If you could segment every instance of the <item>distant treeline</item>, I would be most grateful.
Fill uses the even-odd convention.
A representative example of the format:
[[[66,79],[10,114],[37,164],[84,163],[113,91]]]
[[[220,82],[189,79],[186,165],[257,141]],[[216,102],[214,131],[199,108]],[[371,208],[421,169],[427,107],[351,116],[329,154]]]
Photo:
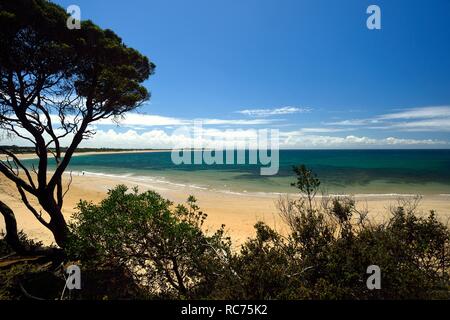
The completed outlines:
[[[156,150],[156,149],[147,148],[145,149],[132,149],[110,148],[77,148],[76,151],[77,153],[92,152],[114,152],[133,151]],[[32,147],[26,147],[13,145],[11,146],[0,145],[0,149],[5,149],[14,153],[17,154],[34,153],[36,148]],[[67,150],[67,147],[61,147],[61,151],[64,152]],[[50,152],[55,150],[53,148],[49,148]]]

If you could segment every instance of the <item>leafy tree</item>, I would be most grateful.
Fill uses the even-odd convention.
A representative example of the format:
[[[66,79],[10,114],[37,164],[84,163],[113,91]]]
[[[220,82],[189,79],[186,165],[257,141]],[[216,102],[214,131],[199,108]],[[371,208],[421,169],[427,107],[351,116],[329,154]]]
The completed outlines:
[[[305,195],[310,210],[312,210],[312,205],[313,207],[312,201],[318,191],[320,185],[320,181],[317,177],[311,170],[307,169],[305,165],[301,164],[303,165],[293,167],[293,170],[297,177],[297,181],[295,183],[291,183],[291,185],[299,189],[301,193]]]
[[[23,202],[32,214],[53,233],[56,243],[63,248],[67,240],[68,230],[62,211],[65,189],[62,176],[79,144],[96,133],[91,125],[101,119],[116,117],[136,108],[150,96],[142,84],[153,72],[155,67],[147,58],[135,50],[126,46],[113,31],[101,29],[90,21],[81,21],[81,29],[70,30],[65,26],[68,16],[63,8],[44,0],[16,0],[0,2],[0,128],[9,135],[21,138],[33,147],[39,161],[37,167],[26,168],[12,151],[1,147],[0,152],[7,156],[7,161],[0,161],[0,172],[15,184]],[[3,202],[0,211],[8,217],[6,226],[9,239],[15,240],[14,216]],[[56,163],[56,170],[49,176],[48,165],[52,157]],[[30,197],[37,199],[42,210],[33,206],[29,201]],[[63,137],[70,141],[63,154],[61,143]],[[18,251],[22,249],[11,240],[10,244]]]

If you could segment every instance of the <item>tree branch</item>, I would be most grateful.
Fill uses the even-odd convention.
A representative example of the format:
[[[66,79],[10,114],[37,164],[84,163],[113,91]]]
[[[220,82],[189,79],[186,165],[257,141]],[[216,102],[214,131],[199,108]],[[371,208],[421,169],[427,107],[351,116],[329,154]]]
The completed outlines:
[[[37,195],[37,191],[31,186],[29,185],[22,179],[9,170],[1,160],[0,162],[0,172],[2,173],[9,179],[21,187],[25,190],[34,195]]]
[[[21,196],[23,202],[31,213],[38,219],[38,221],[46,227],[49,228],[49,223],[45,221],[42,217],[42,214],[38,213],[36,209],[34,209],[32,205],[29,202],[27,197],[25,193],[21,187],[17,185],[17,188]]]
[[[0,148],[0,153],[3,153],[12,158],[16,165],[22,169],[23,169],[28,179],[29,183],[32,188],[36,190],[36,187],[29,171],[13,153],[3,148]]]

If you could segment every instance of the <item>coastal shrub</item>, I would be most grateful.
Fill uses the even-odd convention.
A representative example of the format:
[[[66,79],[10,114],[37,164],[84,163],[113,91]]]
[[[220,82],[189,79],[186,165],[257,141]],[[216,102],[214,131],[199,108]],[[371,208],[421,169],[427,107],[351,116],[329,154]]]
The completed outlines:
[[[230,240],[225,236],[223,227],[211,234],[207,234],[202,228],[207,215],[199,210],[194,197],[189,197],[185,205],[175,205],[151,190],[140,194],[137,188],[130,190],[125,186],[121,185],[108,192],[108,196],[98,205],[84,201],[80,202],[72,224],[70,226],[71,234],[68,251],[72,259],[78,259],[85,268],[119,268],[125,271],[141,289],[145,297],[178,298],[207,297],[214,288],[214,284],[223,273],[223,260],[231,255]]]
[[[43,244],[41,241],[37,241],[30,238],[29,238],[22,230],[18,232],[18,237],[23,246],[26,247],[28,252],[32,253],[39,249],[43,248]],[[14,250],[10,247],[5,238],[6,235],[3,230],[0,230],[0,258],[7,255],[14,253]]]
[[[236,264],[232,267],[241,278],[241,286],[236,286],[228,298],[273,299],[450,299],[450,232],[447,226],[438,221],[433,211],[424,217],[418,216],[418,200],[401,201],[398,206],[392,208],[389,219],[383,223],[375,223],[369,219],[367,210],[357,210],[355,201],[349,197],[331,197],[323,196],[320,200],[315,197],[320,184],[314,174],[302,166],[295,171],[299,175],[296,186],[301,190],[299,199],[281,198],[278,203],[279,213],[289,227],[289,234],[285,237],[261,223],[255,225],[257,232],[256,238],[248,240],[234,260]],[[366,283],[368,277],[367,268],[371,265],[378,265],[381,271],[381,290],[368,290]]]
[[[234,256],[231,268],[234,272],[226,284],[215,286],[222,290],[222,295],[218,298],[227,299],[296,299],[300,296],[304,296],[304,287],[298,276],[302,271],[299,261],[295,256],[295,252],[290,243],[285,240],[280,234],[262,222],[258,222],[255,226],[256,232],[256,237],[248,240]]]
[[[23,245],[30,253],[30,257],[26,257],[16,256],[14,250],[10,247],[5,239],[5,233],[0,229],[0,300],[13,300],[26,299],[26,296],[24,286],[28,289],[28,285],[34,280],[38,278],[42,278],[43,271],[41,266],[32,263],[39,260],[32,254],[43,248],[42,242],[31,239],[22,231],[17,232],[20,241]],[[47,293],[53,289],[46,285],[42,291],[43,292]]]
[[[223,227],[211,234],[204,230],[206,215],[199,208],[194,197],[189,197],[186,204],[176,206],[153,191],[139,193],[137,189],[129,190],[123,185],[109,191],[107,198],[97,205],[82,200],[70,227],[71,233],[68,250],[70,259],[79,261],[88,274],[98,275],[89,279],[92,292],[86,297],[127,298],[237,299],[450,299],[450,232],[448,227],[438,220],[434,211],[422,216],[418,210],[419,198],[400,202],[391,209],[385,222],[375,222],[370,219],[367,210],[361,210],[352,197],[315,196],[319,193],[320,180],[304,166],[294,171],[299,175],[294,185],[301,191],[297,198],[283,197],[278,202],[278,212],[288,227],[288,233],[281,233],[259,221],[255,226],[256,236],[248,239],[238,250],[232,250],[230,240],[225,236]],[[367,270],[373,264],[381,269],[381,289],[369,290],[366,283],[369,276]],[[101,289],[107,284],[126,294],[119,296]]]

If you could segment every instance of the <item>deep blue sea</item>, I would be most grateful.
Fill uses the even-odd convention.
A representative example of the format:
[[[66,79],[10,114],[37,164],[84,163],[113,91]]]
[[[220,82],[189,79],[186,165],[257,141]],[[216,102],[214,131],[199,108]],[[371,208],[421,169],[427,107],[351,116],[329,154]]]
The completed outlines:
[[[280,162],[278,175],[272,176],[260,176],[260,165],[209,165],[203,164],[193,165],[175,165],[172,161],[170,152],[88,155],[73,157],[69,170],[91,174],[101,174],[144,179],[156,179],[180,185],[188,185],[208,189],[225,190],[233,192],[296,192],[289,184],[295,180],[292,170],[293,165],[304,164],[315,172],[321,180],[324,191],[336,194],[437,194],[450,195],[450,150],[280,150]],[[28,160],[28,164],[34,161]]]

